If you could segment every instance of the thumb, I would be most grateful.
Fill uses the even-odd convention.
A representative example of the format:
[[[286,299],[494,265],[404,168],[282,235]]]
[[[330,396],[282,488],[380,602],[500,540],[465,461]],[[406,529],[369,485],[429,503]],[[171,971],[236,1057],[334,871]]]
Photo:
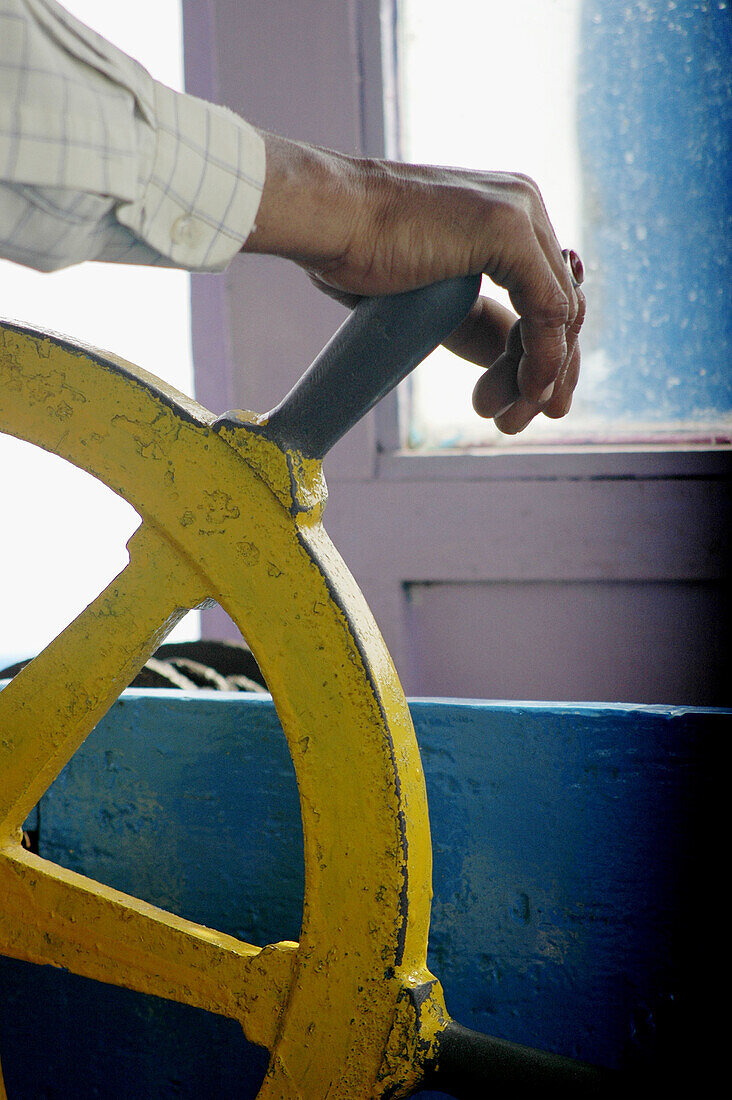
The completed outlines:
[[[348,308],[353,309],[361,299],[362,296],[346,292],[329,285],[322,277],[312,270],[308,270],[307,273],[312,284],[320,291],[329,297],[337,301]]]

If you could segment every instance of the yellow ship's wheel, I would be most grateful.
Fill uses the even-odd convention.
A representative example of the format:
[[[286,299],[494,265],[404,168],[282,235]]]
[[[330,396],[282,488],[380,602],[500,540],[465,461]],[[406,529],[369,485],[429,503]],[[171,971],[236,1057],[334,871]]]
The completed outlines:
[[[129,364],[47,334],[5,323],[0,329],[0,430],[37,444],[95,475],[137,509],[143,521],[129,543],[129,564],[86,610],[0,693],[0,953],[184,1002],[238,1019],[250,1040],[271,1049],[270,1067],[259,1097],[349,1098],[406,1096],[419,1085],[450,1029],[439,985],[426,968],[431,882],[431,854],[424,782],[409,711],[392,662],[362,596],[320,523],[326,495],[320,460],[333,441],[459,322],[478,289],[473,279],[436,289],[362,305],[288,398],[267,417],[215,417],[201,406]],[[304,830],[305,900],[300,942],[256,947],[179,918],[44,860],[21,847],[21,824],[71,756],[180,617],[209,598],[218,601],[245,634],[271,689],[296,770]],[[404,312],[412,313],[411,334],[404,332]]]

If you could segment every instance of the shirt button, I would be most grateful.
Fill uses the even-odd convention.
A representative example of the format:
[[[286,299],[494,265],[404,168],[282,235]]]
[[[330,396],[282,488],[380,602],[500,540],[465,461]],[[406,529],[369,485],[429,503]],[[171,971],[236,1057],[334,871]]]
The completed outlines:
[[[186,246],[195,245],[200,238],[201,227],[197,220],[190,215],[184,215],[177,218],[173,223],[170,230],[170,236],[173,243]]]

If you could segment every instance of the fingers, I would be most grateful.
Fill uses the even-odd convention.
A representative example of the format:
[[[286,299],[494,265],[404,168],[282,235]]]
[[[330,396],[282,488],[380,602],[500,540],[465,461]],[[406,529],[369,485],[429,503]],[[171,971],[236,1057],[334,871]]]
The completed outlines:
[[[559,419],[563,417],[569,412],[572,402],[574,392],[579,378],[580,364],[580,350],[578,342],[574,347],[563,381],[555,387],[555,391],[549,401],[541,410],[544,415],[552,419]]]
[[[472,401],[474,409],[483,418],[497,418],[517,402],[521,395],[517,383],[517,368],[524,350],[521,341],[519,321],[515,321],[509,332],[504,349],[491,366],[479,379],[473,391]]]
[[[307,275],[313,285],[324,294],[350,309],[353,309],[359,302],[362,296],[357,294],[348,293],[330,285],[317,272],[306,269]]]
[[[566,350],[563,363],[555,380],[538,394],[538,400],[532,400],[521,393],[519,376],[527,358],[524,345],[524,326],[522,321],[517,321],[510,330],[504,350],[477,383],[473,392],[473,406],[478,415],[495,420],[496,425],[503,434],[518,434],[541,412],[553,419],[559,419],[569,411],[579,376],[580,363],[579,334],[585,315],[585,297],[580,289],[576,288],[577,311],[571,324],[567,326],[564,335]]]
[[[546,402],[559,378],[566,370],[571,354],[567,339],[577,316],[579,305],[576,287],[581,281],[581,262],[574,252],[571,257],[578,266],[579,275],[570,267],[570,253],[562,253],[537,186],[528,177],[518,177],[513,209],[499,208],[498,230],[503,244],[501,252],[485,270],[490,277],[509,291],[512,303],[520,317],[523,352],[517,375],[518,389],[527,402],[538,405]]]
[[[488,419],[499,417],[514,407],[521,397],[517,382],[517,372],[523,353],[519,322],[509,310],[491,299],[478,297],[468,317],[443,344],[449,350],[466,360],[487,368],[475,386],[472,399],[475,411],[482,417]],[[509,418],[509,422],[526,412],[528,419],[532,418],[538,410],[536,406],[521,402]]]
[[[472,307],[468,316],[444,342],[444,346],[460,357],[479,366],[488,368],[505,352],[511,330],[517,319],[508,309],[491,299],[479,296]]]
[[[540,410],[551,418],[560,418],[568,413],[579,376],[580,356],[578,338],[585,314],[586,301],[580,286],[583,276],[582,262],[576,253],[568,250],[560,253],[561,267],[556,266],[557,241],[553,238],[546,242],[546,258],[561,289],[563,303],[553,289],[548,297],[533,299],[540,303],[538,311],[529,303],[529,309],[521,318],[520,329],[523,352],[517,367],[516,380],[520,396],[511,407],[495,416],[497,428],[508,435],[522,431]],[[562,309],[566,316],[561,320]]]
[[[540,407],[520,396],[516,402],[502,414],[494,418],[495,425],[504,435],[516,435],[525,429],[542,409]]]
[[[579,297],[573,276],[552,234],[551,240],[545,238],[541,251],[545,267],[522,294],[521,335],[524,354],[519,365],[517,380],[520,391],[526,400],[538,404],[544,404],[567,368],[572,352],[572,347],[584,317],[584,309],[577,324],[580,307]]]
[[[568,355],[566,321],[567,309],[562,320],[557,315],[550,319],[545,315],[538,318],[532,315],[522,316],[520,323],[521,340],[523,351],[517,372],[517,384],[522,395],[527,401],[540,405],[546,400],[566,363]]]
[[[512,302],[520,316],[521,356],[517,371],[517,382],[521,395],[530,403],[537,405],[545,402],[568,360],[568,332],[577,316],[577,297],[559,253],[563,269],[561,282],[542,248],[537,243],[521,267],[521,273],[510,277],[504,283],[509,290]]]
[[[578,286],[576,292],[578,303],[577,313],[568,331],[567,339],[568,347],[568,357],[566,366],[558,378],[549,401],[542,409],[543,414],[556,420],[567,414],[571,406],[573,394],[579,379],[580,365],[580,357],[579,334],[585,316],[586,302],[584,294]]]

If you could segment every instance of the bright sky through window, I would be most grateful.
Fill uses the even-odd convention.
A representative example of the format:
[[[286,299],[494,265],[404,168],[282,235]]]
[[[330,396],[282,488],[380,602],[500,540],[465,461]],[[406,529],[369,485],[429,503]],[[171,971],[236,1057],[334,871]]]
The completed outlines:
[[[3,537],[0,558],[0,659],[35,654],[89,603],[126,563],[125,543],[140,521],[132,508],[91,477],[39,449],[0,434],[0,468],[3,474]],[[88,263],[48,275],[0,261],[1,315],[61,333],[115,353],[164,378],[185,392],[192,393],[192,364],[190,343],[189,278],[185,272],[120,265]],[[96,0],[63,0],[68,10],[140,61],[161,81],[180,90],[183,86],[182,23],[179,0],[125,0],[124,4],[100,3]],[[177,629],[176,637],[198,636],[198,615],[192,612]]]

